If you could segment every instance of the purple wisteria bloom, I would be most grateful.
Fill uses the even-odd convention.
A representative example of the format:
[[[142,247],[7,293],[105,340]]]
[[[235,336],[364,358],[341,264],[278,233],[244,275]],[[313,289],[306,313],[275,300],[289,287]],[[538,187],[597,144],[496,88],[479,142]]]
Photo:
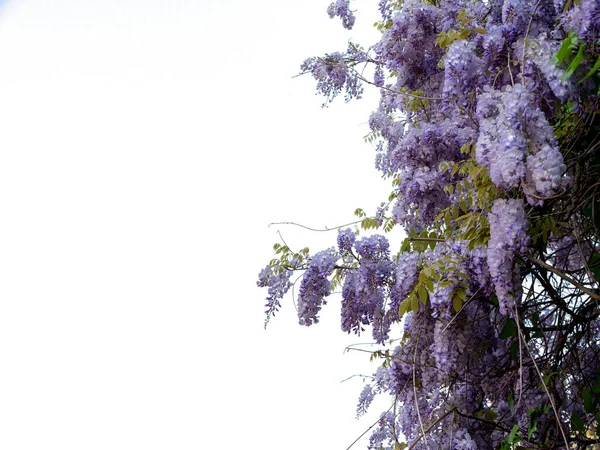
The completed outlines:
[[[341,18],[342,20],[343,27],[349,30],[353,28],[355,21],[355,17],[353,13],[349,8],[349,0],[336,0],[335,2],[331,3],[327,9],[327,12],[330,18],[333,18],[337,16]]]
[[[490,239],[488,245],[488,253],[487,258],[491,276],[493,281],[500,308],[500,312],[505,315],[513,315],[515,306],[520,301],[521,291],[521,285],[517,267],[515,267],[515,257],[526,252],[530,241],[527,231],[527,218],[522,200],[514,199],[505,200],[499,199],[493,202],[492,210],[488,216],[490,227]]]
[[[280,309],[280,301],[292,286],[290,278],[293,273],[293,270],[284,269],[277,267],[272,269],[270,266],[266,266],[259,274],[259,279],[257,283],[258,287],[268,287],[268,293],[266,307],[266,318],[265,327],[268,320]]]
[[[348,65],[353,61],[347,61],[344,53],[336,52],[320,58],[313,57],[305,60],[301,67],[301,73],[311,73],[313,77],[317,80],[317,92],[324,95],[327,99],[323,106],[325,106],[329,103],[339,94],[345,90],[345,99],[348,101],[353,98],[361,98],[363,91],[362,85],[356,73]]]
[[[328,278],[332,273],[334,269],[334,265],[338,258],[337,254],[332,247],[331,249],[319,252],[313,256],[305,273],[302,279],[300,287],[300,293],[298,299],[298,310],[299,324],[309,326],[314,323],[318,323],[318,314],[322,305],[327,302],[323,299],[331,294],[331,286]]]
[[[351,252],[353,246],[355,241],[355,234],[351,229],[347,228],[342,230],[339,230],[337,240],[338,249],[341,254],[346,254]]]

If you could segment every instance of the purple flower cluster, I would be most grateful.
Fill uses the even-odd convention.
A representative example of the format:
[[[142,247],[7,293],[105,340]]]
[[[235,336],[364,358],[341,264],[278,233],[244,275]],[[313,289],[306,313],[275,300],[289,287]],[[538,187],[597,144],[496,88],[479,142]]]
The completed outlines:
[[[383,86],[385,82],[385,76],[383,70],[381,66],[377,66],[374,73],[374,84],[379,87]]]
[[[392,211],[392,215],[397,222],[405,227],[420,230],[428,223],[444,208],[450,205],[450,201],[444,189],[448,182],[448,176],[434,169],[423,167],[414,170],[410,168],[400,171],[401,181],[396,189],[403,195],[397,198]]]
[[[369,125],[371,130],[379,132],[384,139],[388,141],[388,145],[393,147],[398,144],[399,139],[403,136],[404,126],[402,121],[392,119],[388,113],[381,109],[371,113],[369,120]],[[387,170],[382,170],[382,172],[387,173]]]
[[[371,384],[366,384],[363,389],[359,397],[357,408],[357,418],[361,416],[366,413],[370,406],[374,398],[376,393]]]
[[[519,304],[521,293],[521,284],[518,269],[515,265],[515,258],[517,254],[526,253],[530,240],[527,231],[527,218],[522,200],[512,199],[506,200],[498,199],[494,203],[488,218],[490,226],[490,236],[487,259],[490,272],[494,285],[500,308],[500,312],[505,315],[513,315],[515,305]]]
[[[404,252],[396,265],[396,278],[395,289],[399,297],[403,299],[407,297],[417,281],[418,273],[418,265],[422,258],[420,254],[416,252]]]
[[[527,138],[522,131],[522,117],[527,111],[530,106],[528,91],[518,84],[515,88],[507,86],[504,92],[490,90],[479,96],[477,112],[480,126],[480,134],[476,145],[478,162],[489,167],[491,179],[496,186],[507,188],[517,187],[525,175],[525,160],[527,153]],[[499,111],[497,115],[491,114],[493,110]]]
[[[380,41],[375,47],[375,51],[379,58],[390,71],[394,71],[398,73],[396,88],[406,87],[410,89],[415,89],[426,79],[441,71],[437,65],[442,54],[435,42],[437,36],[436,25],[439,19],[439,9],[416,0],[408,0],[403,3],[403,9],[392,17],[392,27],[385,31]]]
[[[351,229],[347,228],[342,230],[339,230],[337,239],[337,243],[340,254],[346,254],[351,252],[353,246],[356,238],[354,233]]]
[[[483,49],[483,57],[488,62],[490,69],[494,69],[503,63],[503,61],[499,61],[505,46],[506,40],[504,33],[504,27],[496,25],[488,27],[486,34],[482,38],[481,45]]]
[[[298,315],[300,324],[308,326],[318,322],[318,314],[322,305],[327,302],[323,299],[331,294],[331,286],[328,278],[332,273],[335,267],[335,263],[340,256],[332,249],[319,252],[313,256],[301,282],[298,300]]]
[[[572,30],[581,38],[591,43],[600,38],[600,0],[581,0],[568,14],[564,19],[564,23],[567,29]]]
[[[377,161],[378,167],[384,175],[394,172],[401,181],[397,186],[398,198],[393,208],[392,215],[396,221],[407,228],[420,229],[427,224],[444,208],[450,205],[450,200],[444,189],[451,180],[449,174],[437,171],[441,161],[452,161],[465,159],[460,150],[463,145],[476,139],[476,131],[472,124],[458,117],[453,120],[445,119],[436,123],[425,121],[409,128],[407,133],[403,135],[401,126],[394,127],[398,122],[390,121],[385,113],[380,110],[371,115],[371,128],[379,129],[387,142],[387,147],[379,152]]]
[[[290,279],[293,271],[276,267],[278,268],[271,268],[270,266],[266,266],[259,274],[259,279],[257,283],[258,287],[268,287],[268,293],[266,307],[267,320],[277,312],[280,307],[280,301],[290,289],[292,285]]]
[[[301,66],[301,73],[311,73],[318,83],[317,88],[318,93],[324,95],[327,99],[323,106],[325,106],[329,103],[339,94],[345,90],[345,99],[348,101],[353,98],[361,98],[363,91],[362,85],[356,73],[349,66],[349,62],[345,58],[345,54],[339,52],[335,52],[322,58],[307,58]]]
[[[528,197],[529,203],[536,204],[542,203],[533,199],[537,197],[550,197],[568,186],[570,179],[565,175],[566,171],[566,166],[564,163],[562,154],[556,146],[551,146],[546,144],[542,146],[541,150],[535,154],[527,156],[527,175],[524,190]]]
[[[471,437],[467,429],[463,428],[455,431],[452,439],[451,448],[458,450],[477,450],[478,446],[474,440]]]
[[[341,18],[342,20],[343,27],[349,30],[351,30],[354,25],[355,21],[355,17],[353,13],[349,8],[349,0],[337,0],[331,4],[327,9],[327,12],[330,18],[333,18],[337,16]]]
[[[368,448],[370,450],[393,450],[395,446],[394,444],[397,440],[397,436],[395,432],[395,415],[391,412],[387,412],[382,415],[379,420],[375,429],[371,435]]]
[[[510,375],[503,374],[500,379],[490,377],[489,367],[506,363],[506,346],[495,335],[494,315],[485,313],[486,305],[470,303],[464,308],[463,317],[450,323],[434,318],[428,308],[407,314],[404,321],[404,337],[401,344],[391,352],[391,359],[386,365],[379,367],[373,376],[375,382],[364,390],[359,399],[359,407],[375,393],[387,392],[397,400],[395,421],[387,423],[373,432],[372,438],[374,442],[385,445],[390,431],[397,436],[401,432],[413,448],[424,450],[428,448],[496,448],[503,438],[501,432],[492,436],[493,429],[482,427],[458,414],[452,412],[453,407],[459,409],[462,413],[472,415],[479,411],[481,399],[485,398],[493,404],[501,404],[502,394],[497,386],[510,382]],[[420,420],[428,424],[434,423],[425,438],[421,437]],[[530,397],[523,407],[531,408],[539,398]],[[506,413],[507,422],[503,426],[511,428],[511,416]],[[466,376],[470,378],[469,382],[458,381]]]
[[[393,13],[393,8],[391,4],[391,0],[379,0],[379,10],[383,20],[389,20],[391,17]]]
[[[556,97],[562,101],[567,100],[573,89],[572,83],[568,80],[564,80],[565,71],[558,66],[553,60],[553,56],[557,51],[559,47],[559,42],[548,39],[545,35],[541,35],[535,45],[526,46],[526,57],[530,57],[536,67],[542,73],[552,92]]]
[[[568,179],[565,175],[566,170],[561,153],[558,148],[553,129],[549,124],[544,114],[536,104],[532,93],[521,85],[517,83],[514,87],[506,86],[503,91],[487,89],[478,97],[477,113],[480,131],[476,146],[478,163],[489,167],[491,179],[496,186],[506,189],[522,187],[530,204],[541,204],[540,198],[551,196],[567,185]]]
[[[346,275],[342,291],[341,326],[343,331],[359,334],[365,325],[372,325],[373,331],[373,336],[377,342],[383,342],[387,339],[391,321],[384,308],[384,301],[390,285],[393,281],[393,266],[389,256],[389,244],[385,236],[375,235],[355,241],[354,247],[360,258],[359,268],[350,270]]]
[[[502,21],[506,28],[506,32],[514,38],[525,33],[531,14],[531,2],[528,0],[524,1],[518,0],[506,0],[503,2],[502,13]]]
[[[364,261],[375,262],[389,257],[389,242],[384,236],[378,235],[368,236],[360,240],[355,242],[355,247],[358,253],[363,259]]]
[[[478,87],[484,83],[485,79],[484,75],[485,71],[485,67],[484,60],[477,56],[475,51],[476,45],[474,41],[456,40],[450,47],[446,55],[445,64],[445,76],[443,94],[446,102],[457,102],[461,105],[466,105],[471,101],[468,96]]]
[[[385,214],[386,214],[389,207],[389,203],[383,202],[382,202],[376,211],[375,219],[377,222],[378,226],[382,227],[385,218]]]

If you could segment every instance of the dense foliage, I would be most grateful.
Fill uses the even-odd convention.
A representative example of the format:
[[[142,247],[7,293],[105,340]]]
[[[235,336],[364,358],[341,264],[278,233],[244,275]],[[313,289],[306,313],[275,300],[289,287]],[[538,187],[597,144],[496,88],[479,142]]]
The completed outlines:
[[[317,79],[317,91],[326,97],[325,105],[342,93],[347,100],[360,97],[367,84],[380,91],[379,108],[371,114],[368,141],[376,146],[376,168],[392,182],[393,192],[372,218],[357,209],[357,226],[339,230],[337,246],[312,254],[306,248],[296,253],[283,244],[275,244],[276,258],[259,274],[259,286],[268,288],[267,319],[276,313],[296,274],[300,274],[297,307],[300,325],[314,325],[328,296],[341,288],[341,330],[358,334],[369,328],[380,348],[372,353],[382,363],[359,397],[358,414],[366,411],[375,395],[389,393],[393,403],[373,429],[369,449],[425,449],[594,448],[600,439],[600,0],[380,0],[380,41],[367,49],[351,42],[346,51],[307,59],[300,69]],[[326,12],[350,30],[356,21],[349,0],[336,0]],[[400,226],[408,234],[400,249],[391,249],[385,233],[397,233]]]

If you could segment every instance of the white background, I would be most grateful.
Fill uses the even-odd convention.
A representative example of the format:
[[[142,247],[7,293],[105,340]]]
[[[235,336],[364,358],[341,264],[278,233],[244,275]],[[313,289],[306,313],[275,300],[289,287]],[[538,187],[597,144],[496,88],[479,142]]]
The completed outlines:
[[[350,221],[356,206],[372,212],[391,190],[374,169],[374,151],[363,143],[369,112],[376,107],[377,93],[372,91],[362,102],[345,105],[342,99],[324,110],[309,77],[292,78],[306,57],[344,49],[350,37],[369,44],[375,42],[376,1],[356,1],[357,29],[350,32],[326,15],[327,0],[195,0],[7,0],[0,6],[0,449],[211,449],[215,448],[306,449],[344,449],[372,423],[376,415],[355,421],[355,405],[363,383],[359,377],[340,383],[353,374],[372,373],[376,368],[363,353],[343,353],[346,344],[369,341],[371,336],[349,337],[339,331],[339,296],[333,296],[323,312],[322,324],[307,329],[299,326],[290,297],[279,315],[263,330],[265,292],[256,287],[257,274],[271,257],[279,228],[290,246],[318,249],[335,244],[335,233],[316,234],[289,227],[267,227],[270,221],[290,220],[317,227],[331,227]]]

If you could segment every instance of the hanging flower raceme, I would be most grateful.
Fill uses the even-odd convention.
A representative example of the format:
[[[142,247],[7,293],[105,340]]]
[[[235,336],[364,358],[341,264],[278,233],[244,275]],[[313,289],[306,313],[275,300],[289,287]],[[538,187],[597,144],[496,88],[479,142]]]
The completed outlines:
[[[298,300],[298,315],[300,324],[308,326],[318,322],[318,314],[323,304],[326,303],[325,298],[331,294],[331,286],[328,278],[333,272],[335,263],[339,257],[337,253],[332,248],[318,253],[313,256],[301,282]]]

